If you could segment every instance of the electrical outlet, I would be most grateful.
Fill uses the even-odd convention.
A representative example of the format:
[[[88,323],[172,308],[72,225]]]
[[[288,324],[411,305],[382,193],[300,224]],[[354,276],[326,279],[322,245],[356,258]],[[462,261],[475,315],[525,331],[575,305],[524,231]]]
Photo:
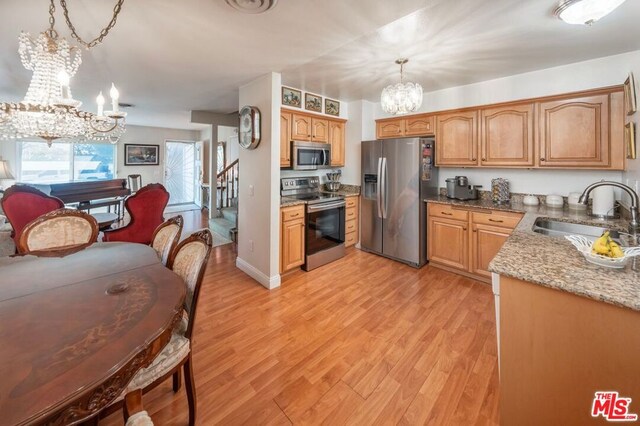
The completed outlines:
[[[254,242],[253,240],[249,240],[249,248],[250,252],[253,252],[254,250]]]

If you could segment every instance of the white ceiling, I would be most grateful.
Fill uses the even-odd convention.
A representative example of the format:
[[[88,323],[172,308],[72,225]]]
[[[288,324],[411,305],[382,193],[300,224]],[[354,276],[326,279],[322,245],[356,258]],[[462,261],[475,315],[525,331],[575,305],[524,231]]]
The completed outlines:
[[[107,91],[112,80],[119,87],[122,101],[137,105],[129,112],[128,123],[190,129],[189,110],[202,110],[227,113],[237,109],[238,87],[269,71],[282,72],[285,84],[347,101],[361,99],[377,101],[382,87],[398,80],[398,70],[393,62],[399,56],[408,56],[407,77],[420,83],[429,91],[640,49],[640,1],[628,0],[618,9],[592,27],[570,26],[552,17],[557,0],[280,0],[273,11],[260,15],[244,15],[233,10],[222,0],[126,0],[116,26],[102,45],[84,53],[84,62],[72,83],[75,98],[85,101],[85,108],[92,109],[98,90]],[[21,29],[36,34],[47,27],[47,2],[43,0],[0,0],[0,100],[20,100],[24,95],[31,75],[20,63],[17,53],[17,37]],[[74,0],[68,2],[71,16],[80,34],[89,39],[108,22],[115,0]],[[69,36],[59,12],[57,28],[63,35]]]

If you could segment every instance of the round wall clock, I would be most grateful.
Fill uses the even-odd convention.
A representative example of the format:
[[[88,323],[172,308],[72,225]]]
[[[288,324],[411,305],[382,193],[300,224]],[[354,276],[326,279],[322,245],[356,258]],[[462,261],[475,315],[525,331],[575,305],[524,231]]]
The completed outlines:
[[[260,131],[260,111],[255,106],[244,106],[239,113],[240,124],[239,125],[239,143],[241,147],[251,150],[256,148],[260,142],[261,138]]]

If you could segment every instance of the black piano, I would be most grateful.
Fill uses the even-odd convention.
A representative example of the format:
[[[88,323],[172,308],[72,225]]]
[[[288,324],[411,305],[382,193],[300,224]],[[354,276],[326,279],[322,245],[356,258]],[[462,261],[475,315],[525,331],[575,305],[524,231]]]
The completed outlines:
[[[58,183],[42,184],[29,184],[48,195],[56,197],[60,199],[66,204],[78,203],[77,208],[81,210],[89,210],[93,208],[116,206],[118,215],[120,215],[120,206],[124,198],[132,192],[127,187],[126,179],[113,179],[109,180],[79,181]]]

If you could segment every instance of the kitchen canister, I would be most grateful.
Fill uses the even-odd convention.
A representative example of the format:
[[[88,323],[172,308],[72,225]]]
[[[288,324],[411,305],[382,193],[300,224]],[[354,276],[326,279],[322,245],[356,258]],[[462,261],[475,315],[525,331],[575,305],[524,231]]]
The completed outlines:
[[[496,178],[491,181],[492,194],[492,198],[493,202],[499,204],[508,203],[510,199],[509,187],[509,183],[507,179],[501,178]]]

